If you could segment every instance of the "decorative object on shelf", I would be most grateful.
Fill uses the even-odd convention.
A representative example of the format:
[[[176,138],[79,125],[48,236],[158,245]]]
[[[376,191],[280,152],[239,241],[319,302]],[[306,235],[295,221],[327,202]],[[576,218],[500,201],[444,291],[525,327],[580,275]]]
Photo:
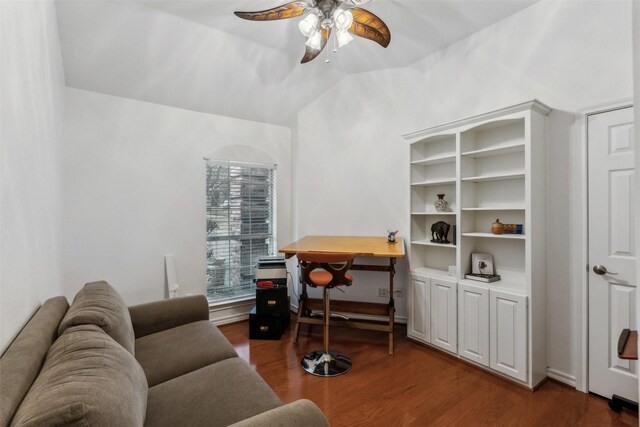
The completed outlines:
[[[490,283],[495,282],[501,280],[501,279],[500,275],[477,274],[476,274],[466,274],[465,277],[466,279],[473,280],[486,283]]]
[[[234,12],[235,15],[243,19],[255,21],[272,21],[297,17],[306,13],[306,17],[299,22],[299,30],[306,39],[306,51],[300,63],[306,63],[316,58],[324,49],[333,29],[336,31],[333,53],[337,53],[336,40],[339,47],[343,47],[353,39],[352,35],[371,40],[386,48],[389,44],[391,39],[390,30],[382,20],[372,13],[364,9],[357,7],[371,0],[307,0],[305,1],[292,1],[267,10],[252,12]],[[325,62],[330,63],[328,57]]]
[[[457,273],[457,270],[455,265],[451,265],[453,266],[448,266],[448,273],[450,277],[456,277]]]
[[[450,244],[450,243],[447,237],[451,227],[451,225],[443,221],[439,221],[431,225],[432,240],[431,238],[432,243],[446,244]]]
[[[388,234],[388,243],[396,243],[396,237],[395,237],[399,230],[391,231],[392,230],[387,230]]]
[[[493,224],[492,222],[491,232],[494,234],[503,234],[504,232],[504,224],[503,224],[498,220],[500,219],[496,219],[496,220]]]
[[[449,206],[449,202],[445,200],[444,199],[445,194],[437,194],[438,199],[434,202],[434,206],[435,206],[437,212],[450,212]]]
[[[452,244],[455,245],[457,244],[457,229],[456,225],[452,225]]]
[[[521,224],[503,224],[504,228],[504,234],[523,234],[523,225]]]
[[[471,253],[471,263],[472,269],[471,273],[477,275],[493,275],[494,273],[493,259],[492,255],[483,253]]]

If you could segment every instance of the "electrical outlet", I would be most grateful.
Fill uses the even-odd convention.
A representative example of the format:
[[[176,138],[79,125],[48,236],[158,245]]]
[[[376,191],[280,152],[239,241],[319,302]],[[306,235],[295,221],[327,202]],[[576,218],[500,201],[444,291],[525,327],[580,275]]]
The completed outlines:
[[[397,298],[402,298],[403,296],[403,289],[397,289],[395,290],[394,291],[394,297]]]
[[[380,297],[388,297],[388,289],[384,288],[378,288],[378,291],[377,296]]]

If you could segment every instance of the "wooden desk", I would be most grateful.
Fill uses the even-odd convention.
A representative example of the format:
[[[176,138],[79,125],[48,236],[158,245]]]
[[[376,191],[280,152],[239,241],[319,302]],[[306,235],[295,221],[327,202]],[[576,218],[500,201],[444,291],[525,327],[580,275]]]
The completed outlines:
[[[389,302],[385,304],[334,300],[331,303],[336,312],[341,312],[388,317],[388,322],[384,322],[364,320],[331,320],[329,325],[334,326],[344,325],[355,328],[381,331],[389,334],[389,354],[393,355],[393,337],[395,308],[393,295],[393,284],[396,260],[405,256],[403,238],[398,238],[395,244],[388,243],[386,237],[356,237],[334,236],[307,236],[278,250],[288,259],[299,253],[310,252],[354,253],[360,256],[389,258],[389,265],[377,265],[353,264],[351,270],[389,272]],[[322,310],[323,304],[322,299],[308,298],[306,284],[303,283],[299,302],[297,320],[292,338],[295,343],[298,337],[300,324],[323,324],[322,319],[310,317],[311,310]],[[354,286],[360,286],[358,282],[354,280]]]

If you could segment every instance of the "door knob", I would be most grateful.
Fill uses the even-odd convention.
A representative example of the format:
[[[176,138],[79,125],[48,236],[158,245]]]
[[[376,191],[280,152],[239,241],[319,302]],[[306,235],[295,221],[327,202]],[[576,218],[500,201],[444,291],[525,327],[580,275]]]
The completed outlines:
[[[606,267],[602,265],[596,264],[598,265],[594,265],[593,269],[594,273],[598,274],[599,275],[609,274],[610,275],[616,275],[619,273],[615,273],[607,271]]]

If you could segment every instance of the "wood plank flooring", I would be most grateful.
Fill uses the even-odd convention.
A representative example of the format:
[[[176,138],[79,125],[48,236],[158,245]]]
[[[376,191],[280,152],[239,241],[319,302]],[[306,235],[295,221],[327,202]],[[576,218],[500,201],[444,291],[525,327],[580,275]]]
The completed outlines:
[[[624,410],[621,415],[610,411],[606,399],[580,392],[549,379],[535,393],[440,352],[410,341],[406,337],[406,327],[396,324],[395,356],[387,354],[387,335],[380,332],[332,328],[331,349],[343,352],[352,357],[353,369],[345,375],[333,378],[319,378],[306,373],[300,366],[300,359],[305,353],[322,348],[322,327],[303,325],[298,343],[291,343],[288,330],[280,341],[248,340],[248,321],[219,327],[241,356],[251,364],[285,403],[301,398],[311,399],[322,409],[332,426],[477,426],[638,426],[638,414]]]

